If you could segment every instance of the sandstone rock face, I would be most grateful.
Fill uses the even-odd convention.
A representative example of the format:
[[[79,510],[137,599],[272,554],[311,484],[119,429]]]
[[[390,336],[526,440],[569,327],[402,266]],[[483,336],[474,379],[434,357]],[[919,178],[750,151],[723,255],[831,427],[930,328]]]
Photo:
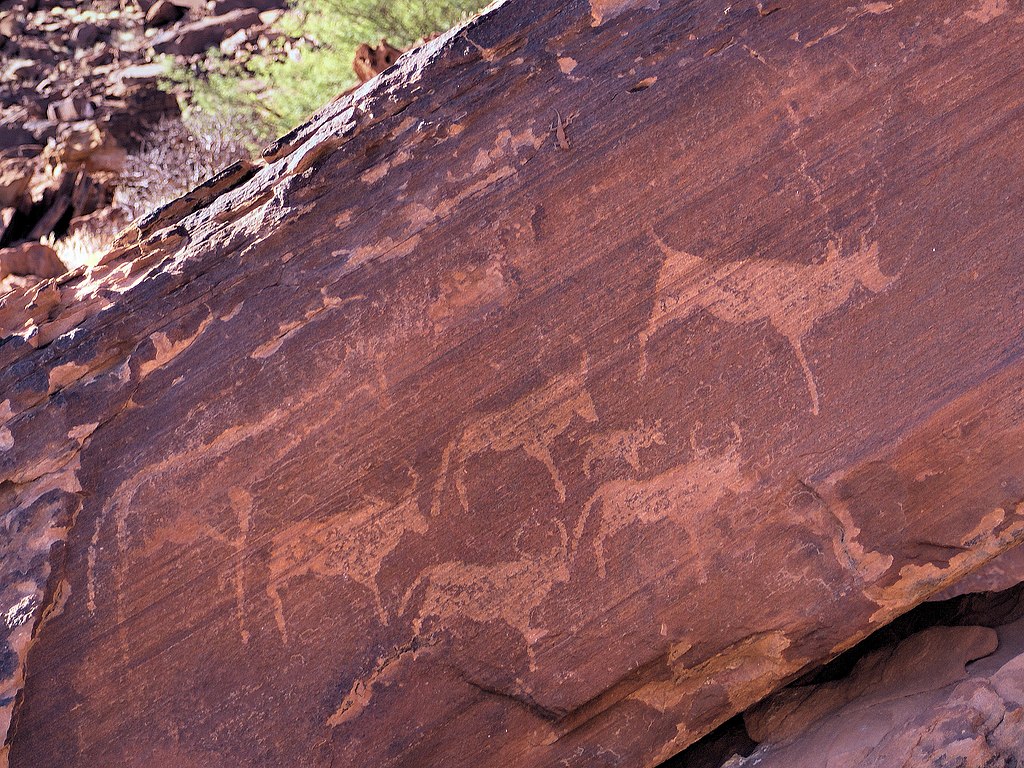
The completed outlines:
[[[103,263],[0,299],[0,510],[3,514],[4,706],[10,765],[655,766],[724,721],[1024,540],[1023,233],[1015,203],[1024,197],[1016,70],[1024,28],[1016,5],[928,0],[912,4],[723,4],[701,0],[581,4],[509,3],[426,45],[267,149],[262,166],[239,165],[125,231]]]

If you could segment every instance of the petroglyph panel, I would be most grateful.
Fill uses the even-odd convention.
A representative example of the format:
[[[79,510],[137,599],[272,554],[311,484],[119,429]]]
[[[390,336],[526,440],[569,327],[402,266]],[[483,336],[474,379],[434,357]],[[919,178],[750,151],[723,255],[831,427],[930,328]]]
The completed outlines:
[[[1024,35],[1019,3],[946,0],[857,4],[622,0],[584,3],[502,3],[420,47],[271,147],[246,180],[181,217],[179,204],[127,236],[100,266],[0,296],[0,475],[0,516],[11,536],[0,555],[10,574],[0,610],[14,643],[3,680],[10,768],[129,765],[406,768],[651,768],[742,708],[1023,539],[1022,261],[1023,95],[1016,77]]]

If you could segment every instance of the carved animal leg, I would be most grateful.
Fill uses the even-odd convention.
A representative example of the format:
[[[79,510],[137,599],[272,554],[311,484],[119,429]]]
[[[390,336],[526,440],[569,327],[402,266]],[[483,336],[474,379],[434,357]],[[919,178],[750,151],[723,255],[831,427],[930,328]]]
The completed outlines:
[[[529,443],[523,446],[528,455],[542,462],[547,468],[559,497],[560,501],[564,503],[566,496],[566,489],[560,478],[552,456],[546,446],[540,443]]]
[[[403,596],[398,608],[397,616],[403,616],[405,613],[417,589],[427,580],[423,575],[417,577],[407,589]],[[422,611],[414,622],[414,629],[418,635],[422,623],[423,615]]]
[[[282,641],[286,646],[288,642],[288,637],[283,608],[283,604],[275,581],[270,581],[267,586],[266,593],[273,603],[275,618],[277,624],[282,638]]]
[[[445,448],[443,452],[440,467],[439,467],[437,480],[435,484],[434,493],[430,511],[431,517],[436,517],[440,512],[441,499],[447,479],[451,454],[456,441],[452,440]]]
[[[380,596],[379,587],[374,583],[369,585],[369,586],[373,593],[377,614],[382,625],[386,626],[390,623],[390,618]]]
[[[640,350],[640,357],[638,366],[637,381],[643,380],[646,375],[648,366],[647,351],[648,342],[651,334],[648,330],[644,330],[639,334]]]
[[[599,530],[598,534],[594,542],[594,552],[598,567],[598,574],[601,579],[606,578],[606,563],[604,555],[604,538],[606,534],[603,530]]]
[[[466,456],[460,455],[458,462],[458,466],[455,475],[455,483],[459,499],[464,511],[469,512],[468,499],[468,493],[465,480],[466,472]]]
[[[803,371],[812,401],[812,413],[817,416],[819,413],[819,399],[815,379],[803,352],[800,337],[790,337],[789,339]]]
[[[595,493],[586,503],[575,528],[572,541],[569,550],[569,563],[574,560],[578,546],[584,532],[585,526],[590,513],[594,505],[598,500],[599,497]]]

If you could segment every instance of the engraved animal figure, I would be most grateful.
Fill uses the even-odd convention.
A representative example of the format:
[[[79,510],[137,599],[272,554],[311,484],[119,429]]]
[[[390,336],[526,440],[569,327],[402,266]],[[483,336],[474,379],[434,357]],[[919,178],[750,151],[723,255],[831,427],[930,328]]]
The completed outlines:
[[[588,358],[584,356],[580,369],[560,374],[504,409],[479,416],[463,429],[460,436],[446,447],[442,458],[432,511],[435,516],[440,510],[440,497],[445,485],[451,460],[455,461],[455,483],[463,509],[468,511],[468,496],[466,488],[466,464],[469,458],[489,450],[505,452],[521,449],[546,467],[561,501],[565,501],[566,491],[550,451],[551,446],[568,428],[574,417],[578,416],[593,424],[598,418],[591,398],[584,386]]]
[[[636,471],[641,470],[639,452],[656,444],[665,446],[665,439],[661,427],[661,419],[657,420],[650,424],[641,419],[629,428],[589,436],[583,440],[589,447],[584,458],[583,467],[585,476],[590,478],[594,463],[614,461],[624,461]]]
[[[691,434],[692,460],[647,479],[618,479],[602,483],[585,505],[573,535],[574,548],[581,541],[589,516],[595,508],[599,509],[599,522],[593,545],[600,578],[606,577],[605,543],[619,532],[638,524],[650,524],[671,518],[690,531],[697,515],[707,513],[727,492],[742,492],[752,486],[742,472],[739,448],[742,441],[738,426],[733,424],[735,439],[723,452],[713,453],[697,448],[695,434]],[[693,551],[697,558],[701,583],[707,578],[700,547],[695,544]]]
[[[641,377],[646,373],[647,344],[659,330],[700,310],[705,310],[727,323],[745,324],[767,320],[791,345],[803,372],[812,402],[812,413],[819,414],[819,398],[815,380],[802,348],[802,341],[815,324],[842,306],[849,298],[858,282],[873,293],[880,293],[889,287],[899,275],[886,275],[880,270],[877,243],[868,244],[863,236],[855,252],[843,257],[843,238],[829,241],[823,263],[807,265],[787,263],[765,259],[748,259],[711,269],[704,258],[670,248],[650,227],[650,233],[665,258],[657,283],[654,305],[647,328],[640,334],[641,352]]]
[[[350,579],[371,591],[379,621],[386,626],[389,622],[389,615],[383,603],[376,578],[384,559],[395,550],[405,532],[427,533],[428,519],[420,513],[416,490],[418,480],[414,473],[412,489],[399,502],[390,502],[377,498],[366,498],[363,506],[353,510],[347,510],[318,523],[303,521],[295,523],[274,537],[266,591],[275,608],[275,617],[283,640],[287,642],[288,636],[280,592],[290,580],[308,574],[317,577],[342,577]]]
[[[531,613],[541,605],[555,585],[569,581],[569,545],[566,527],[559,521],[555,521],[560,541],[549,549],[533,554],[527,553],[515,560],[484,565],[454,561],[435,565],[422,572],[406,592],[399,612],[403,615],[417,591],[425,587],[417,615],[412,627],[418,636],[429,617],[436,617],[446,623],[452,618],[464,618],[480,623],[499,619],[521,634],[526,644],[531,671],[537,668],[533,645],[548,633],[545,629],[533,627]],[[516,536],[516,548],[518,552],[521,535]]]

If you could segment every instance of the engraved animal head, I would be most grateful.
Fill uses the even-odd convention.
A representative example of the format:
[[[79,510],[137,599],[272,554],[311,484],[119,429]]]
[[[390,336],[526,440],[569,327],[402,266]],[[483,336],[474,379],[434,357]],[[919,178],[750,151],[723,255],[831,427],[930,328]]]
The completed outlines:
[[[870,246],[866,245],[864,237],[862,235],[859,248],[852,258],[856,279],[873,293],[879,293],[885,290],[898,279],[899,273],[888,275],[882,272],[879,263],[878,243],[874,242]]]

